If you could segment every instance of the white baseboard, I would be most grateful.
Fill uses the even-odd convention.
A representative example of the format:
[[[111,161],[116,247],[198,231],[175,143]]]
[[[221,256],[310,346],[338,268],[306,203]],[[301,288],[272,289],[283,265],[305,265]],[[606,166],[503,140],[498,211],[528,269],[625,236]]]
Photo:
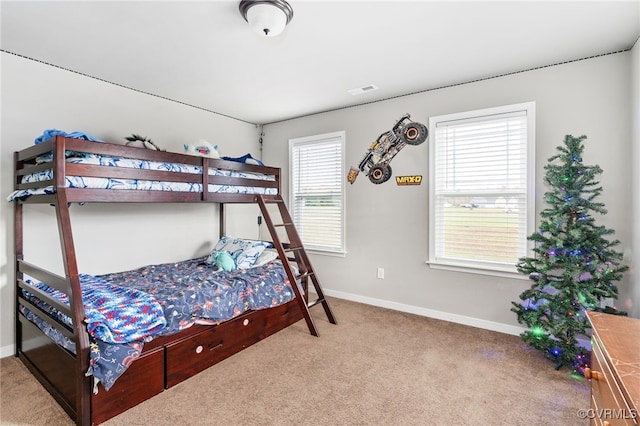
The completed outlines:
[[[11,344],[13,345],[9,345],[2,347],[0,347],[0,358],[3,358],[15,355],[15,345]]]
[[[324,294],[328,296],[380,307],[418,315],[484,329],[512,335],[519,335],[528,329],[522,327],[504,324],[445,312],[409,305],[368,297],[332,290],[324,290]]]

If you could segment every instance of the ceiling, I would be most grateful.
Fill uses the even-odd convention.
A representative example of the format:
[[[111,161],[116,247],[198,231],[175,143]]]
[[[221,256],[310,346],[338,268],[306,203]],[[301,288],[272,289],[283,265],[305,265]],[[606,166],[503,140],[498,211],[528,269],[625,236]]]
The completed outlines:
[[[263,124],[524,70],[630,49],[640,36],[640,0],[624,1],[320,1],[289,0],[295,16],[282,34],[272,38],[262,38],[252,32],[238,11],[239,1],[3,1],[1,5],[1,50],[112,83],[252,123]],[[378,89],[353,96],[347,90],[374,84]]]

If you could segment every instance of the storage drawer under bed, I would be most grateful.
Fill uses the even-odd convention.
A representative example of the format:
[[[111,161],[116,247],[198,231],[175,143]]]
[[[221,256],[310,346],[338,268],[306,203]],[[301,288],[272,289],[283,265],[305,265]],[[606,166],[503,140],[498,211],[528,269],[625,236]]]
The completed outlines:
[[[301,312],[295,299],[283,305],[245,314],[234,319],[213,327],[204,327],[202,331],[179,341],[171,343],[166,346],[166,384],[168,388],[219,362],[302,318]]]

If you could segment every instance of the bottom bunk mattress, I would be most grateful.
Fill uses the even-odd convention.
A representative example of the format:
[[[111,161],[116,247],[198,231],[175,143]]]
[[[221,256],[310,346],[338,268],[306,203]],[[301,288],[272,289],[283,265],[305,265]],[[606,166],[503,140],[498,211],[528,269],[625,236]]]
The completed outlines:
[[[250,311],[278,306],[294,299],[295,295],[281,261],[272,261],[259,266],[227,272],[219,270],[205,262],[206,256],[179,262],[146,266],[133,270],[96,276],[80,275],[85,311],[85,319],[91,342],[89,375],[94,376],[95,392],[99,382],[108,390],[140,354],[145,343],[157,337],[175,334],[195,324],[215,325]],[[71,352],[75,353],[75,344],[25,307],[20,305],[20,311],[58,344]],[[70,326],[71,320],[27,291],[23,290],[24,297],[32,303]],[[67,295],[25,276],[25,282],[51,295],[68,305]]]

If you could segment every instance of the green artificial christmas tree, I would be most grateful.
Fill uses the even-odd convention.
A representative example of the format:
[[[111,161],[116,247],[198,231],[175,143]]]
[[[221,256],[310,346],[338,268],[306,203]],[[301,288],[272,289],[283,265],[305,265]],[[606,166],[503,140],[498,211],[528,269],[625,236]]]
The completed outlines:
[[[551,157],[545,167],[546,173],[544,181],[552,189],[544,194],[548,208],[542,211],[540,230],[527,238],[535,243],[535,257],[521,257],[517,264],[518,271],[529,276],[534,283],[520,295],[521,303],[512,302],[519,323],[528,325],[529,330],[521,334],[523,341],[542,352],[556,363],[556,369],[566,366],[582,374],[589,361],[587,346],[590,326],[584,310],[597,310],[611,313],[624,314],[611,307],[601,308],[601,300],[609,298],[617,298],[617,287],[612,283],[619,280],[628,267],[621,264],[622,254],[613,249],[620,241],[607,238],[615,231],[596,225],[591,213],[607,214],[604,204],[595,201],[603,189],[595,177],[603,172],[599,166],[587,166],[582,163],[583,143],[587,136],[575,137],[567,135],[564,140],[564,145],[557,148],[559,153]]]

